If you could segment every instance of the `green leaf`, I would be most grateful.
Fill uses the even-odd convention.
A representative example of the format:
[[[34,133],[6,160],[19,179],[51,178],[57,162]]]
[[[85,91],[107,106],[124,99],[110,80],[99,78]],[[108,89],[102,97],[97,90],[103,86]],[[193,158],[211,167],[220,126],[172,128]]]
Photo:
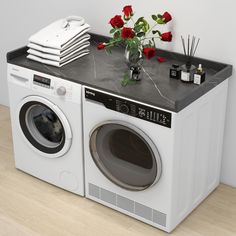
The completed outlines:
[[[164,17],[160,14],[158,14],[157,16],[158,18],[162,18]]]
[[[144,18],[145,17],[140,17],[136,22],[134,26],[135,32],[137,33],[142,29],[143,32],[147,32],[148,31],[150,27],[148,23]]]
[[[120,31],[116,31],[114,34],[114,39],[116,39],[120,37]]]
[[[156,39],[152,38],[153,44],[156,49],[156,45],[155,40]]]
[[[136,84],[138,82],[134,80],[130,80],[129,78],[128,83],[128,84],[132,85],[130,84]]]
[[[148,31],[150,27],[148,23],[144,18],[142,21],[143,25],[142,31],[143,30],[145,32],[147,32]]]
[[[105,47],[105,50],[107,54],[112,54],[111,48],[109,47]]]
[[[141,24],[135,26],[134,29],[135,32],[137,33],[141,32],[140,31],[143,27],[143,23],[139,23]]]
[[[145,33],[143,32],[139,32],[138,34],[137,32],[137,37],[141,37],[145,36]]]
[[[132,80],[131,81],[128,74],[126,74],[123,76],[123,80],[121,81],[121,85],[124,87],[129,84],[136,84],[136,81]]]
[[[118,45],[122,40],[120,37],[115,37],[111,39],[110,38],[109,45],[114,46]]]
[[[162,18],[158,18],[156,22],[159,24],[165,24],[165,23]]]
[[[158,19],[156,15],[153,15],[151,16],[154,21],[156,21]]]
[[[128,74],[126,74],[123,76],[123,80],[121,81],[121,85],[125,87],[128,83],[129,78]]]
[[[110,34],[112,34],[117,30],[114,28],[110,30]]]
[[[147,23],[146,23],[143,28],[143,30],[145,33],[148,32],[148,31],[150,28],[149,24]]]
[[[153,30],[152,33],[154,34],[158,33],[160,37],[161,33],[159,30]]]
[[[154,41],[149,40],[149,47],[154,47],[156,45],[152,42]]]
[[[124,88],[126,86],[128,82],[126,80],[122,80],[121,83],[121,84]]]
[[[137,25],[141,22],[143,22],[144,17],[140,17],[136,22],[135,25]]]

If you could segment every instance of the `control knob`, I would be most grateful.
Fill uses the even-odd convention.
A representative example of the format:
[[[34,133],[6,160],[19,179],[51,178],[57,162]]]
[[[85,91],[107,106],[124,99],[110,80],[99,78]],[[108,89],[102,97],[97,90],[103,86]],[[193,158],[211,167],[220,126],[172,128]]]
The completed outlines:
[[[139,110],[139,115],[142,119],[145,115],[145,111],[143,110]]]
[[[123,113],[128,114],[129,112],[129,107],[125,104],[121,104],[120,107],[120,111]]]
[[[66,88],[63,86],[59,86],[61,87],[58,87],[56,91],[59,96],[64,96],[66,93]]]

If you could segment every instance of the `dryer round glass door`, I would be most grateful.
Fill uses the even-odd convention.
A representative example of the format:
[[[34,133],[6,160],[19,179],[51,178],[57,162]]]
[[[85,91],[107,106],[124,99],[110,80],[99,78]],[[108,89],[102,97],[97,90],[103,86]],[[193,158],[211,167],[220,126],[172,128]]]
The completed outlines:
[[[155,145],[147,135],[135,126],[120,121],[104,122],[96,127],[92,130],[90,137],[90,151],[95,163],[102,173],[111,181],[117,185],[128,190],[139,191],[146,189],[156,183],[160,177],[162,168],[161,165],[161,159],[158,151]]]
[[[72,137],[70,127],[67,120],[64,115],[57,106],[45,99],[40,97],[32,96],[28,97],[22,101],[19,107],[19,116],[20,126],[24,136],[33,148],[34,150],[39,151],[41,155],[53,158],[54,157],[58,157],[62,155],[67,152],[70,146]]]

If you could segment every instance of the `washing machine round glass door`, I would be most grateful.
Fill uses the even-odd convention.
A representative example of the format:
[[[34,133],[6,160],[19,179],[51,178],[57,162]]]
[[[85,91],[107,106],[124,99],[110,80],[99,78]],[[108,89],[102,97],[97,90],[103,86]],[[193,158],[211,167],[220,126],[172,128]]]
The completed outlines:
[[[71,131],[70,126],[65,116],[61,110],[57,106],[46,99],[41,97],[35,96],[30,96],[23,99],[19,105],[18,113],[19,111],[19,121],[22,132],[27,141],[33,149],[42,155],[46,157],[52,158],[59,157],[66,153],[69,149],[71,145],[72,134]]]
[[[120,121],[108,121],[97,126],[90,132],[90,152],[95,163],[102,173],[111,181],[115,184],[125,189],[133,191],[140,191],[148,188],[158,182],[161,175],[161,159],[158,150],[150,138],[142,131],[133,125]]]

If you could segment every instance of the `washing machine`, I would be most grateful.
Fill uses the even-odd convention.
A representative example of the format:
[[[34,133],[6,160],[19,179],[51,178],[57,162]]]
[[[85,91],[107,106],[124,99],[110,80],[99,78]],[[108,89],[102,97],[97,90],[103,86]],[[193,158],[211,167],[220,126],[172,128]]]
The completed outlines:
[[[227,90],[227,80],[178,113],[170,111],[138,101],[90,87],[85,86],[82,90],[84,130],[85,185],[85,196],[90,199],[140,220],[162,230],[170,232],[211,192],[219,185],[220,166],[225,109]]]
[[[82,117],[81,94],[81,85],[49,75],[14,65],[8,64],[8,81],[12,130],[14,150],[15,164],[16,168],[40,179],[64,189],[80,195],[84,195],[83,149],[82,140]]]

